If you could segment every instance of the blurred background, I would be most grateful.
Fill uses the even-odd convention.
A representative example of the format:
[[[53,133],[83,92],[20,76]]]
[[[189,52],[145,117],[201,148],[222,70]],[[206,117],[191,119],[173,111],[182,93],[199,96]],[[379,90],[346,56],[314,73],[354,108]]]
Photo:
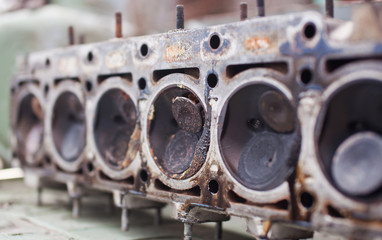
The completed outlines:
[[[142,0],[138,1],[126,0],[0,0],[0,116],[0,168],[8,166],[11,156],[9,149],[9,83],[16,70],[16,56],[34,51],[67,46],[68,42],[67,30],[70,25],[74,26],[76,44],[82,41],[88,43],[107,40],[114,37],[114,12],[123,12],[123,33],[125,37],[164,32],[175,28],[175,6],[182,3],[185,8],[185,28],[196,28],[211,25],[239,21],[239,0]],[[272,15],[309,10],[324,12],[324,6],[325,0],[265,0],[266,15]],[[335,1],[335,17],[346,21],[350,18],[352,10],[358,4],[349,4],[365,1]],[[256,17],[256,0],[248,0],[248,17]]]

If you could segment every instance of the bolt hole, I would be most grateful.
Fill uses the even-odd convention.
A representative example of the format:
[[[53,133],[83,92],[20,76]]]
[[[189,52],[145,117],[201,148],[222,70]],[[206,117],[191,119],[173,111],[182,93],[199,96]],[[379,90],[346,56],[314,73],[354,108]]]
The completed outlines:
[[[216,194],[219,190],[219,183],[215,180],[211,180],[208,185],[208,189],[212,194]]]
[[[207,78],[207,85],[208,83],[209,87],[213,88],[216,87],[216,86],[218,82],[218,78],[216,74],[212,73],[210,73]]]
[[[144,90],[146,87],[146,80],[144,78],[140,78],[138,81],[138,86],[140,90]]]
[[[216,34],[215,34],[211,36],[209,43],[211,48],[214,49],[218,49],[220,45],[221,41],[219,36]]]
[[[253,131],[258,131],[263,129],[264,125],[262,121],[259,119],[253,118],[248,120],[248,127]]]
[[[15,92],[15,87],[12,87],[11,90],[11,91],[12,96]]]
[[[46,156],[45,155],[44,161],[46,165],[50,165],[51,164],[51,160],[50,157]]]
[[[311,70],[307,68],[302,70],[300,75],[300,79],[303,84],[308,84],[312,81],[313,77],[313,74]]]
[[[94,59],[93,53],[90,51],[89,53],[88,51],[87,58],[88,62],[92,62]]]
[[[49,91],[49,86],[47,83],[44,87],[44,94],[47,95]]]
[[[140,50],[141,56],[145,57],[148,53],[148,48],[147,44],[142,44],[140,48]]]
[[[88,162],[86,166],[87,167],[87,171],[90,173],[94,171],[94,164],[93,166],[92,162]]]
[[[88,79],[85,83],[85,87],[88,92],[90,92],[91,91],[93,86],[92,87],[92,82],[89,80]]]
[[[113,118],[114,123],[118,125],[124,125],[125,123],[125,122],[124,118],[120,115],[115,115]]]
[[[142,182],[147,182],[149,175],[148,177],[148,172],[144,169],[142,169],[139,174],[140,178]]]
[[[303,192],[300,196],[300,201],[303,206],[307,209],[310,209],[313,205],[315,200],[313,196],[309,193],[307,192]]]
[[[311,40],[316,34],[316,26],[312,23],[310,22],[308,23],[304,26],[303,33],[306,39]]]
[[[48,57],[45,61],[45,66],[48,67],[50,66],[50,60]]]

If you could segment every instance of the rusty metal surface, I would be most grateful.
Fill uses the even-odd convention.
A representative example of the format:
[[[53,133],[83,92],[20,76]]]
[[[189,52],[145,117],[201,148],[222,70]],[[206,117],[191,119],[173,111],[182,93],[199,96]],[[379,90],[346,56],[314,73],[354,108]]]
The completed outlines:
[[[121,38],[120,27],[117,23],[117,37],[106,42],[67,47],[29,54],[26,63],[12,81],[12,144],[15,161],[20,160],[25,170],[31,174],[67,183],[75,199],[82,195],[76,190],[84,187],[113,192],[116,200],[126,195],[146,198],[150,203],[147,207],[156,208],[155,201],[174,204],[174,217],[186,223],[186,231],[190,230],[188,224],[210,221],[225,221],[232,215],[248,218],[248,231],[258,237],[266,235],[278,238],[277,229],[293,228],[293,233],[307,236],[311,230],[323,230],[347,236],[361,237],[363,232],[370,238],[382,235],[381,180],[372,172],[371,190],[364,194],[365,189],[344,190],[338,176],[350,173],[333,170],[336,150],[346,138],[361,131],[371,131],[380,136],[382,129],[381,120],[382,72],[380,60],[382,45],[377,33],[366,39],[359,36],[368,29],[359,29],[359,22],[343,22],[312,12],[249,19],[238,22],[199,29],[183,29],[182,16],[183,7],[178,9],[177,29],[161,34],[139,37]],[[75,95],[84,111],[83,116],[86,127],[84,145],[68,142],[82,149],[68,162],[54,143],[54,118],[62,115],[54,111],[55,103],[66,91]],[[25,149],[16,136],[21,129],[17,122],[20,105],[26,94],[36,97],[42,109],[30,107],[34,119],[43,114],[43,142],[28,161],[24,158]],[[70,123],[77,122],[82,117],[70,116],[64,120]],[[373,154],[369,161],[378,161]],[[277,226],[277,222],[292,224]],[[135,204],[124,207],[139,208]],[[69,101],[62,111],[71,106]],[[363,18],[356,14],[356,21]],[[74,132],[76,137],[83,130]],[[368,14],[363,8],[360,14]],[[360,191],[362,196],[353,196]]]

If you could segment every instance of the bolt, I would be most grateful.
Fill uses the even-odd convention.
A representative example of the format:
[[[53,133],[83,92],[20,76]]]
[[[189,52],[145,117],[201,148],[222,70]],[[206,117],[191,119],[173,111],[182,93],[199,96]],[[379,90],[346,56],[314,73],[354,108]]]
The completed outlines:
[[[120,12],[118,12],[115,14],[116,24],[116,30],[115,34],[116,38],[122,38],[122,16]]]
[[[43,189],[40,185],[37,189],[37,204],[38,206],[42,206],[42,191]]]
[[[334,11],[333,0],[326,0],[325,3],[326,15],[327,17],[331,17],[331,19],[334,15]]]
[[[73,26],[69,26],[68,31],[69,41],[69,45],[74,45],[74,30]]]
[[[85,42],[85,35],[84,34],[80,34],[79,39],[79,44],[84,44]]]
[[[258,17],[264,17],[265,15],[265,11],[264,0],[257,0],[257,13]]]
[[[161,215],[161,208],[156,208],[156,212],[154,216],[154,224],[155,226],[159,226],[160,225],[162,220]]]
[[[185,221],[184,226],[184,240],[192,240],[192,226],[194,226],[190,223],[186,223]]]
[[[121,230],[123,231],[127,231],[129,228],[129,218],[130,214],[129,210],[125,207],[122,208],[121,219]]]
[[[217,240],[221,240],[222,238],[222,222],[216,222],[215,230],[215,234],[214,239]]]
[[[240,20],[243,21],[247,19],[248,15],[248,6],[246,2],[241,2],[240,5]]]
[[[75,197],[73,198],[72,199],[72,215],[74,218],[78,218],[80,214],[80,208],[81,202],[80,197]]]
[[[184,6],[182,5],[177,5],[176,8],[176,28],[179,29],[184,29]]]

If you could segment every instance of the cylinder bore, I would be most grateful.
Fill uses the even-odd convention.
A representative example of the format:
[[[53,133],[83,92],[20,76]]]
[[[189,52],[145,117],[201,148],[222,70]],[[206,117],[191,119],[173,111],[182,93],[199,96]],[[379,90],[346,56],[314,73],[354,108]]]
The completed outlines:
[[[16,128],[16,135],[18,143],[19,153],[21,160],[26,161],[30,163],[34,162],[36,155],[41,147],[43,138],[43,114],[40,102],[38,100],[33,94],[27,94],[21,101],[19,105],[17,117]]]
[[[135,105],[130,96],[120,89],[113,88],[107,91],[100,97],[97,106],[94,128],[94,133],[96,145],[103,161],[110,167],[116,170],[126,168],[133,161],[139,148],[140,132],[137,123],[137,113]]]
[[[167,176],[177,179],[184,179],[192,176],[200,169],[204,162],[209,145],[209,131],[205,127],[205,111],[199,98],[188,89],[176,87],[172,87],[165,90],[159,94],[151,108],[149,119],[149,140],[152,151],[153,157],[159,167]]]
[[[285,181],[292,172],[296,163],[300,145],[300,140],[298,128],[296,122],[296,112],[291,103],[283,93],[275,88],[264,84],[253,84],[242,88],[236,92],[231,96],[226,104],[226,110],[221,113],[225,115],[220,136],[220,149],[225,163],[228,167],[233,175],[245,186],[252,189],[262,191],[273,189]]]
[[[64,161],[71,162],[76,161],[82,152],[85,146],[86,138],[86,131],[85,116],[84,107],[79,98],[73,93],[69,91],[65,91],[58,97],[54,105],[53,111],[52,130],[53,140],[56,148],[58,152]]]
[[[361,199],[370,199],[376,196],[380,196],[382,192],[382,176],[381,178],[382,167],[382,83],[368,78],[351,82],[343,86],[339,89],[329,98],[325,104],[326,108],[321,113],[321,120],[316,128],[316,135],[318,138],[318,148],[321,166],[326,176],[337,189],[349,196]]]

